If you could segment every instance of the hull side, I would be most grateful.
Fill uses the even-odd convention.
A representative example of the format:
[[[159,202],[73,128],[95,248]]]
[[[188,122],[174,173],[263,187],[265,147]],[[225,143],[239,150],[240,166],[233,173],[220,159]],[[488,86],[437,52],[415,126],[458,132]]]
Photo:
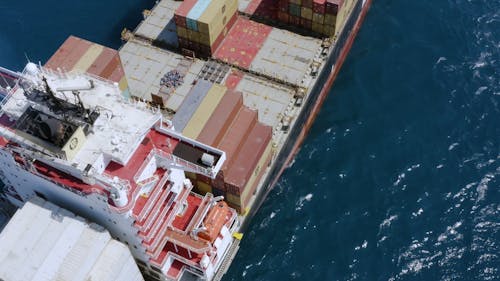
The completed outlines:
[[[254,203],[240,229],[243,233],[247,229],[252,218],[256,213],[267,196],[272,189],[283,172],[293,160],[313,123],[335,80],[347,56],[371,4],[372,0],[359,0],[356,4],[352,12],[333,49],[328,56],[327,62],[318,77],[305,106],[301,112],[294,126],[291,130],[286,142],[275,160],[270,172],[264,182],[262,190],[258,193]]]

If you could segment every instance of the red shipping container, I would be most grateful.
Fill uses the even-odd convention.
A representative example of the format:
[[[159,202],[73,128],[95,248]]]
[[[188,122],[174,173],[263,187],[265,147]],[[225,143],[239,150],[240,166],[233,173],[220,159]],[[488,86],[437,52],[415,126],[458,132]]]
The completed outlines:
[[[228,192],[238,195],[242,193],[256,167],[260,159],[261,159],[268,144],[271,139],[272,133],[272,128],[258,123],[253,129],[247,138],[237,157],[225,175],[226,185],[228,188]],[[259,168],[264,169],[264,166]]]
[[[232,162],[236,157],[241,148],[254,126],[257,122],[257,112],[249,109],[245,107],[243,107],[238,114],[236,118],[233,123],[227,131],[221,141],[216,147],[225,152],[226,154],[226,160],[223,165],[223,170],[225,170],[230,166]]]
[[[325,4],[326,0],[314,0],[313,3],[313,12],[320,14],[324,14],[326,9]]]
[[[175,16],[174,14],[174,21],[176,25],[177,26],[178,26],[186,28],[186,18],[176,14]]]
[[[278,12],[278,17],[279,21],[285,23],[289,23],[289,15],[285,12],[280,12],[282,11]]]
[[[344,1],[342,0],[327,0],[326,5],[326,13],[330,14],[337,15],[338,11],[342,6]]]

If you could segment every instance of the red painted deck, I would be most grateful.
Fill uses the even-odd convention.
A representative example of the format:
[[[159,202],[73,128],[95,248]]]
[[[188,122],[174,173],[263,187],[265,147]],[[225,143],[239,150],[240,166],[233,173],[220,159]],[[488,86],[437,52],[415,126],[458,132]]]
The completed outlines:
[[[174,260],[174,261],[171,266],[167,273],[168,276],[174,279],[177,279],[179,276],[181,270],[184,265],[184,264],[177,260]]]
[[[171,154],[176,145],[177,145],[178,141],[163,134],[153,129],[152,128],[138,147],[133,155],[129,161],[127,165],[124,166],[118,163],[112,162],[109,163],[105,170],[105,174],[106,174],[112,177],[116,176],[116,177],[127,180],[135,187],[133,178],[136,174],[143,163],[153,148],[157,148]],[[167,139],[170,139],[170,148],[167,144]],[[160,174],[158,174],[159,177],[163,176],[164,171]]]
[[[177,216],[174,220],[172,224],[173,226],[174,227],[182,231],[184,231],[187,227],[191,221],[201,203],[202,199],[196,196],[190,194],[187,198],[187,205],[186,209],[182,215],[183,216]]]
[[[245,10],[244,12],[249,15],[263,18],[277,20],[278,7],[277,2],[276,0],[252,0]]]
[[[228,63],[247,69],[249,68],[253,60],[263,45],[269,34],[272,31],[272,27],[246,19],[239,17],[215,53],[214,57]]]
[[[94,192],[106,192],[103,188],[97,185],[90,185],[85,183],[79,179],[58,170],[43,163],[39,161],[35,161],[33,164],[35,167],[38,173],[49,178],[53,181],[64,186],[69,187],[87,194]]]

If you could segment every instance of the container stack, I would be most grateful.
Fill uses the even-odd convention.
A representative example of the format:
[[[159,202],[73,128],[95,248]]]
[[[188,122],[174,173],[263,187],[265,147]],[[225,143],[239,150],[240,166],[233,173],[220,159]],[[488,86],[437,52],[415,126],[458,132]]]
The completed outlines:
[[[200,174],[187,173],[187,177],[191,179],[197,192],[204,195],[207,191],[217,196],[223,195],[230,206],[243,213],[248,205],[270,161],[272,154],[272,128],[259,122],[257,112],[248,108],[243,105],[243,96],[240,92],[229,90],[225,87],[217,84],[212,84],[200,79],[190,92],[172,120],[176,130],[181,131],[183,135],[219,149],[226,153],[226,160],[215,180]]]
[[[88,73],[102,78],[117,83],[124,96],[128,97],[128,85],[118,51],[74,36],[70,36],[59,48],[46,63],[45,67],[52,70],[64,72],[79,71]]]
[[[342,6],[344,0],[279,0],[278,20],[283,23],[301,27],[305,29],[314,31],[316,33],[327,36],[332,36],[335,32],[336,19],[338,12]]]
[[[238,0],[185,0],[176,11],[174,17],[180,48],[189,50],[195,52],[198,56],[205,57],[211,56],[215,51],[237,18]]]

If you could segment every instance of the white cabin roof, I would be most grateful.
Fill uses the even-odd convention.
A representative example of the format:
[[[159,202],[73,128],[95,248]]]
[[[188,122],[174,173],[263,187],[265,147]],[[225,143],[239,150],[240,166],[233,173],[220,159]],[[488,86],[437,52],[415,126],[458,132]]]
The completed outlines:
[[[17,211],[0,235],[0,280],[20,281],[39,280],[104,280],[144,280],[128,248],[120,242],[113,240],[108,232],[102,227],[92,223],[88,223],[82,218],[76,216],[72,213],[53,204],[36,197]]]

